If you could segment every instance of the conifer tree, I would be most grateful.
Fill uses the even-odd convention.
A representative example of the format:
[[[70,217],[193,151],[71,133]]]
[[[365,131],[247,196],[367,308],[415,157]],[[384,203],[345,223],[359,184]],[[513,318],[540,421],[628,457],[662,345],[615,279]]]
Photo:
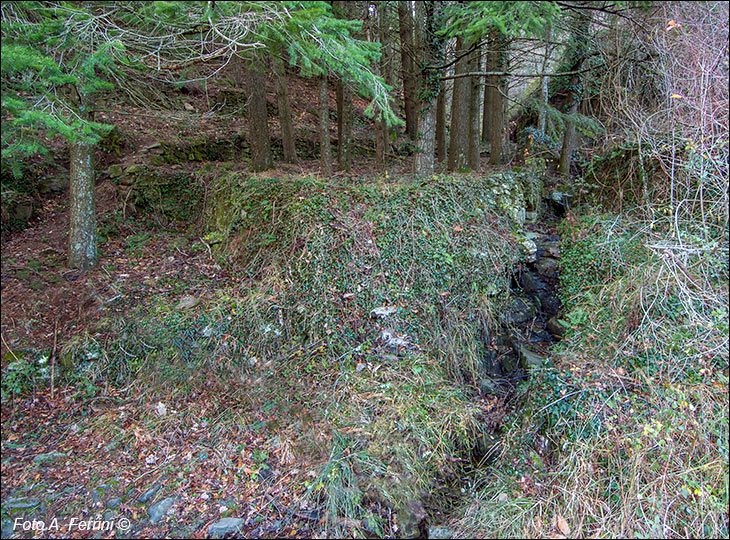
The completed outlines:
[[[442,86],[438,66],[444,62],[445,39],[439,32],[442,21],[442,7],[440,2],[427,1],[423,3],[422,20],[415,21],[420,25],[423,44],[423,55],[419,59],[421,63],[420,68],[421,75],[418,80],[421,80],[418,128],[417,148],[414,165],[414,173],[425,176],[433,174],[436,142],[437,102]]]
[[[2,4],[2,111],[3,121],[2,154],[3,166],[9,166],[15,173],[20,174],[20,163],[26,156],[45,151],[42,142],[46,137],[61,136],[70,143],[70,224],[68,262],[71,267],[87,270],[98,262],[94,193],[95,175],[93,159],[95,145],[111,127],[94,122],[94,98],[99,92],[115,88],[109,79],[119,61],[124,61],[122,43],[102,26],[108,6],[91,3],[77,4],[55,4],[31,2],[10,2]]]

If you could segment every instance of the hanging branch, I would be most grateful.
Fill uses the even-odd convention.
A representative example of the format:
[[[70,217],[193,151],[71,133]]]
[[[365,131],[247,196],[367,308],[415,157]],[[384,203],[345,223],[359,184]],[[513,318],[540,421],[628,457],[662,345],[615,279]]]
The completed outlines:
[[[529,78],[536,77],[559,77],[569,75],[579,74],[595,70],[597,66],[593,67],[578,70],[561,72],[557,73],[542,72],[526,74],[528,73],[516,73],[503,71],[473,72],[462,73],[453,75],[446,75],[441,77],[441,80],[449,80],[467,77],[482,76],[497,76],[506,77],[504,76]]]

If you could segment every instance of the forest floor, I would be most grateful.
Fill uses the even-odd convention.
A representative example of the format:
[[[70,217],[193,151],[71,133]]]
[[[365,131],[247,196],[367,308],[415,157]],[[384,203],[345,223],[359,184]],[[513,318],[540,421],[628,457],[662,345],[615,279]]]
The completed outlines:
[[[241,226],[223,255],[198,214],[192,221],[130,211],[111,166],[139,167],[168,178],[204,178],[204,187],[227,175],[249,176],[245,161],[152,163],[149,148],[233,141],[247,126],[242,114],[220,112],[220,89],[173,96],[181,110],[162,112],[132,107],[110,108],[100,120],[115,124],[123,136],[120,145],[100,154],[97,212],[101,242],[99,265],[85,274],[66,267],[67,193],[43,197],[27,229],[2,236],[2,537],[204,537],[234,533],[249,537],[319,537],[328,533],[376,537],[498,534],[548,536],[661,534],[669,530],[640,516],[664,514],[676,531],[727,530],[727,372],[717,331],[697,352],[696,370],[689,375],[641,364],[617,345],[636,328],[638,277],[623,291],[606,278],[606,296],[588,296],[570,318],[578,330],[537,376],[484,389],[459,373],[440,373],[425,346],[461,360],[473,354],[472,290],[490,291],[492,277],[521,280],[523,264],[513,265],[518,243],[501,218],[474,214],[474,179],[438,178],[414,187],[407,147],[395,142],[387,171],[377,173],[370,151],[374,145],[363,102],[356,102],[355,135],[358,151],[352,170],[322,180],[316,150],[316,88],[296,78],[292,102],[302,149],[300,162],[252,175],[260,201],[245,210],[268,229]],[[571,216],[568,231],[574,249],[565,269],[582,279],[611,253],[628,253],[639,235],[609,223],[604,239],[599,218]],[[279,308],[320,332],[330,323],[344,336],[328,350],[293,335],[273,367],[266,357],[275,343]],[[469,456],[448,446],[455,432],[477,448],[487,432],[504,434],[499,466],[475,472]],[[286,305],[293,266],[310,280],[295,284],[314,298],[310,306]],[[387,323],[373,318],[371,308],[388,303],[397,271],[405,276],[393,303],[399,314]],[[269,203],[270,185],[286,191],[292,212],[283,232],[287,206],[256,217]],[[400,487],[403,478],[417,486],[399,513],[382,494]],[[524,231],[557,244],[556,222],[542,222]],[[405,470],[409,464],[430,464],[437,453],[443,458],[435,470]],[[383,331],[391,331],[403,344],[398,351],[383,343]],[[380,489],[358,493],[354,472]],[[546,357],[551,339],[536,338],[533,350]],[[259,332],[260,350],[240,346],[247,336]],[[332,274],[305,274],[309,261],[324,268]],[[717,313],[717,329],[727,322],[727,311]],[[672,342],[688,341],[678,325]],[[421,330],[426,338],[420,344],[407,341]],[[590,434],[597,422],[606,422],[599,436]],[[426,258],[415,257],[421,244],[429,248]],[[54,148],[63,171],[64,147]],[[115,523],[113,530],[97,530],[102,521]],[[480,256],[489,272],[474,270]],[[480,170],[482,177],[506,168]],[[286,232],[292,245],[277,242]],[[276,144],[276,116],[270,114]],[[541,334],[543,319],[530,333]]]
[[[3,385],[2,422],[2,537],[207,537],[211,534],[210,526],[231,515],[239,519],[233,529],[247,537],[307,537],[322,533],[326,518],[322,508],[312,504],[307,492],[328,456],[294,451],[295,443],[303,437],[302,424],[321,427],[307,415],[282,410],[266,393],[252,391],[248,381],[224,380],[202,369],[190,383],[171,392],[169,379],[154,374],[121,388],[110,385],[99,387],[87,380],[70,382],[63,376],[63,359],[81,343],[94,342],[101,353],[120,336],[113,322],[135,316],[135,309],[162,301],[174,307],[182,297],[205,298],[239,286],[245,277],[222,265],[209,250],[192,249],[199,235],[119,214],[122,202],[117,184],[106,174],[109,165],[143,165],[170,173],[195,171],[201,164],[150,165],[145,149],[166,140],[171,142],[233,139],[246,125],[245,117],[205,115],[206,101],[201,95],[184,97],[184,103],[194,103],[198,112],[157,113],[132,107],[102,112],[100,120],[114,124],[125,137],[122,146],[98,156],[97,216],[100,231],[109,231],[100,249],[100,264],[84,274],[66,267],[68,207],[67,193],[44,197],[26,229],[4,236],[2,246],[2,369],[33,351],[53,364],[50,384],[30,385],[31,390],[8,398],[10,386]],[[315,90],[296,80],[294,111],[299,132],[314,140],[316,130]],[[260,175],[266,177],[319,175],[319,160],[307,154],[295,165],[281,165]],[[358,157],[352,170],[341,176],[377,176],[371,154]],[[410,160],[393,155],[386,176],[408,176]],[[363,147],[371,145],[362,111],[366,104],[358,102],[360,126],[356,123],[356,140]],[[113,531],[101,531],[83,521],[115,520]],[[398,530],[386,508],[373,503],[373,510]],[[55,147],[62,168],[67,149]],[[245,163],[239,163],[232,170],[248,171]],[[344,527],[363,527],[356,523],[339,523]]]

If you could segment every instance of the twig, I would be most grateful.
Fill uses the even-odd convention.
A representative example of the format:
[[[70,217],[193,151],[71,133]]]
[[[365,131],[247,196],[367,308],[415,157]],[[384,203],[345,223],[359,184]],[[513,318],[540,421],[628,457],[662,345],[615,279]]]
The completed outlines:
[[[211,260],[213,259],[212,255],[212,251],[209,244],[204,241],[202,237],[200,237],[199,240],[205,245],[208,250],[209,256]]]
[[[55,365],[55,360],[57,348],[58,324],[58,318],[56,318],[54,324],[54,337],[53,346],[50,357],[51,371],[51,400],[54,401],[55,386],[54,388]]]
[[[167,463],[169,455],[170,443],[165,439],[161,439],[166,442],[167,446],[166,453],[164,460],[161,464],[154,468],[150,470],[145,472],[135,479],[131,484],[135,484],[145,476],[149,474],[158,470]]]

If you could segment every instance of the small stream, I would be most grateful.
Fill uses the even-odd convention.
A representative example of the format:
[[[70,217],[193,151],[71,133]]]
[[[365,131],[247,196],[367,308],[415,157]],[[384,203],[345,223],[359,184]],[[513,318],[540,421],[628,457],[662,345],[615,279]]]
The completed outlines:
[[[482,378],[479,382],[481,396],[502,396],[506,405],[514,395],[517,384],[530,376],[530,371],[543,366],[553,344],[561,339],[565,329],[557,320],[562,306],[558,294],[559,281],[560,239],[555,230],[559,217],[552,214],[545,220],[526,226],[527,236],[534,244],[535,249],[523,260],[513,267],[510,278],[510,298],[505,309],[499,315],[497,330],[483,326],[480,337],[483,344]],[[486,425],[488,433],[471,453],[472,472],[457,479],[444,491],[432,494],[435,508],[447,499],[454,501],[464,498],[464,494],[474,490],[472,483],[475,472],[495,462],[500,453],[500,426]],[[426,523],[421,524],[422,537],[435,538],[452,538],[454,533],[446,524],[449,520],[448,511],[443,513],[437,511],[435,520],[426,527]]]

